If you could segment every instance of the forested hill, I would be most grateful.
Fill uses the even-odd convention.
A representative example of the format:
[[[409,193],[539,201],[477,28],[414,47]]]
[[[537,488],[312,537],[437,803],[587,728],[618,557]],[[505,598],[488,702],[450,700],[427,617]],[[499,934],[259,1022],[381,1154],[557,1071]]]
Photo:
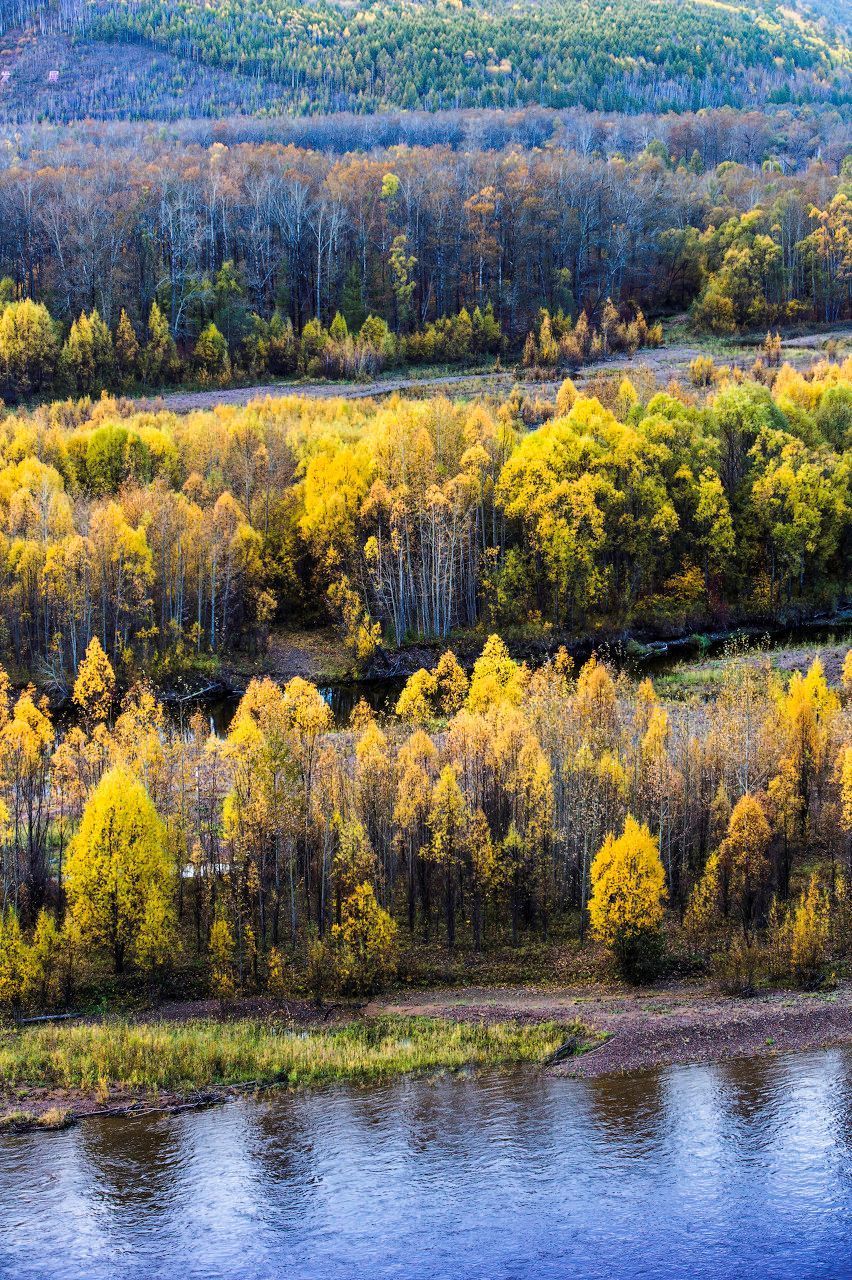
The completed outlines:
[[[525,0],[512,4],[497,0],[366,0],[362,5],[326,0],[94,0],[4,0],[0,6],[0,108],[6,119],[215,115],[231,111],[317,113],[405,108],[428,110],[532,106],[629,112],[826,103],[848,108],[852,94],[852,57],[844,5],[787,6],[768,0],[740,4],[709,0]]]

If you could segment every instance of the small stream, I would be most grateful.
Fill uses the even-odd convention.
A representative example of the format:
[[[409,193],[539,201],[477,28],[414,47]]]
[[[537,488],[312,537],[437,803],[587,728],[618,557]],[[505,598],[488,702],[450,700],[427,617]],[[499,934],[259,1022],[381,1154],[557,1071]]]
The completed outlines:
[[[808,644],[852,642],[852,614],[821,623],[794,627],[771,635],[759,627],[745,628],[732,632],[690,635],[674,640],[653,642],[640,650],[618,643],[605,643],[597,646],[597,652],[618,668],[625,669],[638,678],[663,675],[682,665],[721,655],[731,648],[753,647],[769,653]],[[331,707],[337,726],[346,726],[356,704],[362,699],[378,714],[391,714],[408,677],[402,675],[386,678],[330,683],[320,687],[320,691]],[[210,717],[211,725],[220,735],[226,733],[240,700],[238,692],[218,692],[172,705],[171,714],[178,725],[199,707]],[[575,660],[578,666],[589,657],[595,646],[585,643],[576,647]]]
[[[504,1073],[413,1078],[378,1087],[302,1091],[176,1115],[91,1119],[64,1133],[0,1137],[0,1275],[6,1280],[540,1280],[678,1280],[689,1277],[735,1280],[835,1280],[852,1275],[852,1050],[824,1051],[581,1081],[527,1069]]]

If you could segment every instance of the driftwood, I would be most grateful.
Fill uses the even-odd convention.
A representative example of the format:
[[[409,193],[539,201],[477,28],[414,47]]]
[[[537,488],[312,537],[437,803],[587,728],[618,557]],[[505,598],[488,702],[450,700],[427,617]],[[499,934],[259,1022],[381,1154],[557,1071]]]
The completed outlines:
[[[563,1044],[559,1046],[545,1062],[546,1066],[553,1065],[577,1056],[581,1053],[586,1054],[599,1048],[611,1038],[611,1036],[602,1038],[596,1042],[590,1042],[579,1036],[570,1036]]]
[[[62,1021],[76,1019],[82,1016],[82,1014],[73,1012],[64,1012],[66,1013],[47,1014],[15,1019],[15,1026],[21,1026],[49,1022]]]

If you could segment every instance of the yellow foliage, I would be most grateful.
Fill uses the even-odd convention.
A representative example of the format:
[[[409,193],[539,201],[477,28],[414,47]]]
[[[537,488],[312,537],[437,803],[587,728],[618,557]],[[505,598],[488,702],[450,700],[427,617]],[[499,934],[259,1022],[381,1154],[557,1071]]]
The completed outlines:
[[[17,913],[12,907],[8,907],[0,913],[0,1007],[10,1008],[19,1004],[23,994],[25,978],[26,953]]]
[[[745,928],[754,921],[759,906],[760,896],[769,880],[770,868],[767,853],[771,832],[763,807],[753,795],[747,793],[738,802],[731,813],[727,834],[718,851],[719,876],[725,912],[732,910],[739,915]]]
[[[527,677],[526,668],[512,659],[503,640],[496,634],[489,637],[480,656],[475,662],[466,704],[471,711],[485,711],[504,702],[514,705],[520,704]]]
[[[577,681],[574,698],[574,713],[590,742],[596,744],[605,744],[611,741],[616,729],[617,719],[617,698],[615,684],[607,667],[593,655],[581,668]]]
[[[438,686],[435,675],[423,667],[409,677],[397,701],[395,711],[400,718],[411,723],[425,723],[433,717],[434,713],[433,701],[437,693]]]
[[[816,876],[812,874],[807,888],[794,910],[790,936],[790,957],[793,974],[799,984],[808,987],[815,985],[823,973],[828,957],[830,915],[828,898]]]
[[[841,819],[845,830],[852,833],[852,746],[847,746],[841,754],[839,765],[840,792],[841,796]]]
[[[438,696],[442,712],[448,716],[454,715],[461,708],[467,695],[469,684],[468,678],[452,651],[447,650],[441,656],[434,670]]]
[[[561,384],[558,390],[556,399],[555,408],[556,416],[561,417],[566,416],[572,409],[578,398],[579,394],[574,383],[570,378],[566,378]]]
[[[86,804],[78,832],[71,844],[67,866],[67,886],[71,919],[85,945],[108,952],[118,973],[122,971],[126,957],[139,955],[140,941],[147,961],[160,944],[154,935],[157,929],[166,930],[171,920],[171,866],[166,853],[163,827],[143,784],[125,769],[117,767],[105,773]]]
[[[640,825],[628,814],[622,836],[608,835],[595,857],[591,870],[592,893],[589,902],[589,914],[594,936],[622,959],[631,945],[643,934],[655,933],[661,925],[666,897],[665,874],[657,843],[646,825]]]
[[[332,927],[332,943],[335,948],[338,978],[342,988],[347,991],[369,994],[377,990],[387,982],[395,971],[397,962],[397,925],[377,901],[372,886],[367,882],[356,887],[343,905],[342,923]]]
[[[697,939],[705,939],[711,931],[717,915],[719,902],[719,861],[718,850],[709,856],[701,877],[691,893],[684,918],[684,925],[689,935]]]
[[[229,923],[222,913],[216,916],[210,931],[209,950],[212,992],[223,1001],[234,996],[236,989],[235,956],[235,946],[233,934]]]
[[[281,950],[274,946],[270,948],[267,963],[267,984],[271,993],[277,996],[284,994],[288,990],[287,969]]]
[[[59,968],[63,944],[63,936],[53,916],[43,908],[39,914],[31,943],[26,949],[24,969],[24,995],[42,1007],[53,1002],[58,995],[58,984]]]
[[[116,681],[113,668],[97,637],[93,636],[89,643],[85,656],[79,666],[73,694],[74,701],[86,717],[95,723],[108,720],[115,696]]]

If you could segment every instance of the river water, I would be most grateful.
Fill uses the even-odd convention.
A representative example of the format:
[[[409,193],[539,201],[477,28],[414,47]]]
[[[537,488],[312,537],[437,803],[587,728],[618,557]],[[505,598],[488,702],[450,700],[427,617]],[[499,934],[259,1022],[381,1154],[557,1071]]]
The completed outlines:
[[[595,1278],[650,1277],[836,1278],[852,1275],[852,1051],[823,1051],[587,1081],[554,1078],[532,1070],[471,1076],[410,1079],[380,1087],[299,1092],[173,1116],[90,1120],[64,1133],[0,1138],[0,1275],[5,1280],[195,1280],[434,1278],[492,1280],[511,1277]]]

